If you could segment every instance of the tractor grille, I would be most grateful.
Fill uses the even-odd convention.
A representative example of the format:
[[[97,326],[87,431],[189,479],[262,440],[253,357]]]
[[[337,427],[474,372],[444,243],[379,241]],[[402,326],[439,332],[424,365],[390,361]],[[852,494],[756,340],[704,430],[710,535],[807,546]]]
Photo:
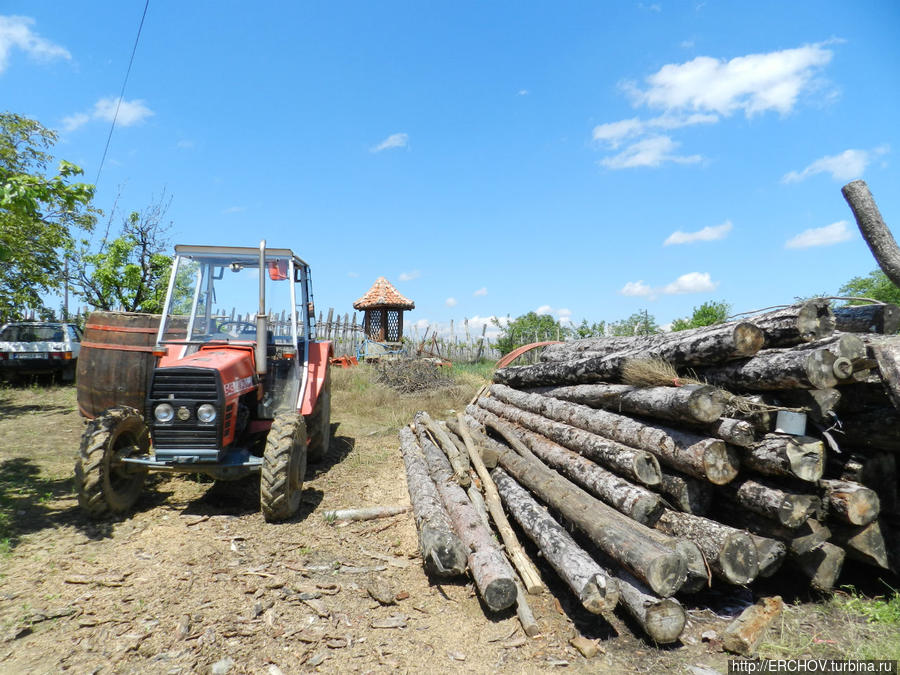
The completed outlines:
[[[151,421],[151,430],[154,448],[158,451],[190,449],[195,450],[217,450],[220,445],[220,429],[221,421],[211,426],[198,424],[195,415],[197,406],[203,403],[213,403],[221,412],[223,408],[217,371],[198,368],[163,368],[154,372],[148,400],[147,419]],[[168,402],[176,408],[187,407],[191,412],[190,419],[183,421],[177,418],[170,423],[162,424],[155,421],[152,412],[155,405],[161,402]]]

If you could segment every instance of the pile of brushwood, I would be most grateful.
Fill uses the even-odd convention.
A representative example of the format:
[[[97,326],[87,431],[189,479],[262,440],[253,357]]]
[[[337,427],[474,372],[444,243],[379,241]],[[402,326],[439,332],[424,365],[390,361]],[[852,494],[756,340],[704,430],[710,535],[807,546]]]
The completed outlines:
[[[399,434],[425,567],[433,575],[470,573],[485,605],[493,611],[516,606],[527,632],[536,630],[522,591],[541,592],[542,580],[516,538],[524,532],[589,612],[602,613],[618,605],[657,643],[677,642],[685,624],[685,611],[677,598],[710,587],[745,586],[790,567],[824,593],[838,584],[845,558],[853,558],[882,571],[900,567],[900,505],[896,462],[900,445],[900,339],[897,335],[900,309],[890,304],[832,309],[827,300],[817,299],[724,324],[650,336],[582,339],[546,347],[538,364],[498,369],[492,385],[455,420],[437,423],[422,412]],[[491,519],[501,539],[501,548],[490,529]]]
[[[409,394],[444,388],[453,385],[453,380],[445,374],[441,366],[427,359],[403,358],[401,359],[383,359],[374,364],[377,382],[383,384],[400,393]]]

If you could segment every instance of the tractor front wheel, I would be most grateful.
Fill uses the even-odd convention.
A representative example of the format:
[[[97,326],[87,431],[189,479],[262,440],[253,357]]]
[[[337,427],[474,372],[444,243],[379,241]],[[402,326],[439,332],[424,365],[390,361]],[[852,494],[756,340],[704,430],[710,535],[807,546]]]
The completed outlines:
[[[330,425],[331,377],[331,369],[329,368],[326,374],[323,385],[319,393],[313,412],[306,418],[309,435],[308,454],[308,461],[314,463],[320,462],[327,453],[330,443],[331,429]]]
[[[147,473],[146,467],[122,462],[122,458],[145,456],[149,454],[150,439],[148,430],[137,410],[127,407],[118,407],[107,410],[89,423],[83,435],[75,468],[75,483],[79,505],[91,517],[96,518],[128,511],[138,501]]]
[[[267,436],[260,479],[260,496],[261,508],[264,518],[268,522],[283,521],[293,516],[299,508],[302,492],[302,484],[305,476],[307,451],[306,425],[303,417],[295,413],[277,415]]]

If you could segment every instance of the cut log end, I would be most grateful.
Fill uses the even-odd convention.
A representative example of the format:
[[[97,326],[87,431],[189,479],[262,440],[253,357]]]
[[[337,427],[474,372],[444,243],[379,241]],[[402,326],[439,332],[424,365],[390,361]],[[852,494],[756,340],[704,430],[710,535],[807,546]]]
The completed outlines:
[[[735,326],[733,335],[735,347],[735,356],[751,356],[758,352],[764,346],[765,340],[765,333],[754,324],[749,322],[740,322]]]
[[[674,551],[669,554],[659,555],[648,564],[646,572],[646,581],[655,594],[665,598],[671,596],[681,588],[687,579],[687,571],[685,561],[681,555]]]
[[[759,573],[758,556],[756,547],[749,535],[737,532],[732,532],[725,537],[719,558],[717,562],[725,579],[733,584],[740,585],[747,584],[753,581]]]
[[[805,481],[814,482],[822,477],[824,470],[824,455],[822,442],[815,439],[803,437],[797,437],[790,442],[786,450],[792,472],[798,478]]]
[[[697,387],[693,392],[688,400],[688,407],[693,417],[697,422],[706,423],[712,423],[719,419],[724,413],[726,400],[725,396],[721,389],[709,385]],[[760,343],[763,340],[761,332],[760,333]]]
[[[778,518],[781,523],[787,527],[792,528],[796,528],[803,524],[817,508],[820,504],[819,499],[812,495],[793,494],[783,500],[778,509]]]
[[[510,608],[516,603],[517,593],[516,585],[513,579],[507,578],[499,578],[490,582],[483,590],[483,599],[488,608],[494,611],[501,611]]]
[[[599,614],[613,609],[618,602],[619,595],[617,586],[604,577],[596,576],[595,578],[586,583],[582,590],[580,599],[584,607],[590,612],[595,614]]]
[[[723,442],[717,442],[709,445],[704,452],[703,459],[704,468],[707,479],[715,485],[723,485],[729,483],[737,476],[740,465],[740,460],[738,454],[734,449]]]
[[[646,452],[639,452],[635,454],[633,467],[636,478],[643,484],[649,486],[655,486],[660,484],[662,479],[662,473],[658,461],[656,457]]]
[[[649,636],[656,642],[660,644],[666,644],[676,642],[684,629],[686,618],[684,610],[679,603],[671,599],[665,599],[647,610],[646,623],[645,627]]]

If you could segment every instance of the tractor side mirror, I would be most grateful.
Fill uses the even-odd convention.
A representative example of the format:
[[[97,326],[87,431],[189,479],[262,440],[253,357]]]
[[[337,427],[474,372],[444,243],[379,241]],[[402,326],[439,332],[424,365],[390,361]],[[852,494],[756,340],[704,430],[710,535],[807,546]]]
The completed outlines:
[[[288,265],[287,261],[272,261],[266,264],[270,280],[275,281],[288,280]]]

